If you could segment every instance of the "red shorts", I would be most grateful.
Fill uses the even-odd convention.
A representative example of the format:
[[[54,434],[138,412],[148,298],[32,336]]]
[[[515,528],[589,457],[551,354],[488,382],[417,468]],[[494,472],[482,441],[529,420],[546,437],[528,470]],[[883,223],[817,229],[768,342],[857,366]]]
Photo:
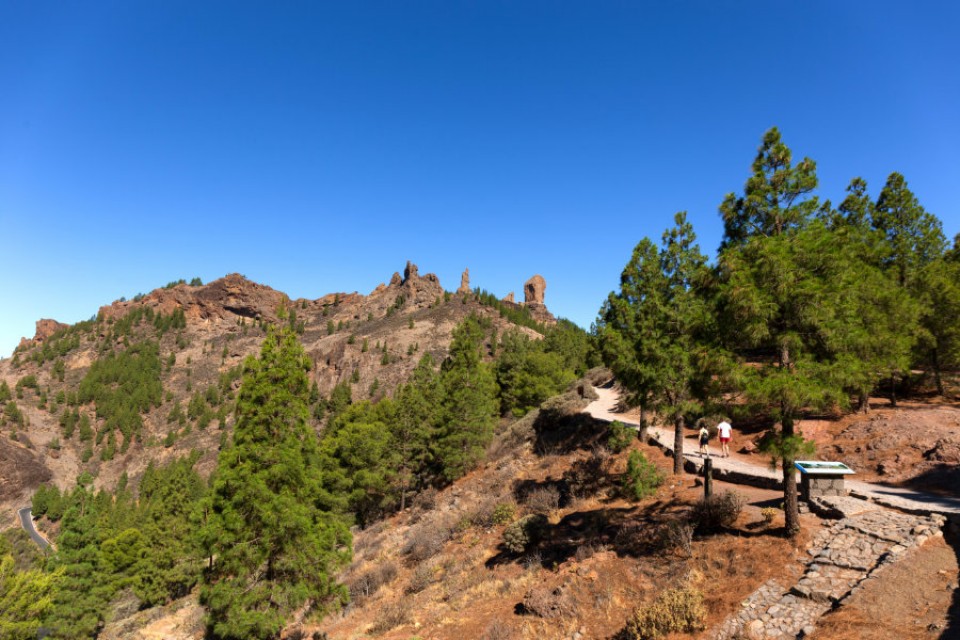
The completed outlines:
[[[730,443],[731,437],[725,437],[727,438],[721,437],[719,439],[722,444]]]

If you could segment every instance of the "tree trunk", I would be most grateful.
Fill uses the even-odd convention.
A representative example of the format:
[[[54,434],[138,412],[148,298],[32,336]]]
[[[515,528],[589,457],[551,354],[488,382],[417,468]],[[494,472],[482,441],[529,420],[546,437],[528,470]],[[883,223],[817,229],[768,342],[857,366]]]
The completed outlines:
[[[891,373],[890,380],[890,398],[892,407],[897,407],[896,388],[896,377],[895,373]]]
[[[785,520],[785,527],[788,535],[795,536],[800,530],[797,486],[795,476],[796,471],[794,465],[794,460],[788,446],[784,452],[783,461],[784,502]],[[782,424],[782,431],[785,439],[795,435],[792,417],[784,417]]]
[[[860,391],[858,398],[858,412],[865,414],[869,413],[869,391]]]
[[[649,427],[647,415],[647,407],[641,404],[638,432],[638,437],[641,443],[647,444],[648,432],[648,427]]]
[[[781,433],[783,445],[782,458],[782,468],[784,488],[784,498],[785,528],[788,535],[795,536],[800,530],[797,488],[795,478],[794,458],[792,438],[795,434],[792,410],[784,398],[781,402]],[[787,370],[791,368],[789,349],[786,345],[781,345],[780,364],[782,369]]]
[[[945,391],[941,375],[938,350],[935,346],[932,351],[931,358],[933,373],[938,395],[944,398],[945,394]]]
[[[683,473],[683,431],[685,423],[684,415],[676,415],[675,420],[674,459],[674,465],[673,472],[676,476]]]

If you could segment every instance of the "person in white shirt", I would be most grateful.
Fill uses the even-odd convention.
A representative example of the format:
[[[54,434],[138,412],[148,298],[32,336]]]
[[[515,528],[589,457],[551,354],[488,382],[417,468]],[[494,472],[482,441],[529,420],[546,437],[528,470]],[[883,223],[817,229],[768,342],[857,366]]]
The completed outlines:
[[[732,426],[725,420],[723,420],[717,425],[717,429],[721,446],[721,457],[729,457],[729,445],[732,435]]]

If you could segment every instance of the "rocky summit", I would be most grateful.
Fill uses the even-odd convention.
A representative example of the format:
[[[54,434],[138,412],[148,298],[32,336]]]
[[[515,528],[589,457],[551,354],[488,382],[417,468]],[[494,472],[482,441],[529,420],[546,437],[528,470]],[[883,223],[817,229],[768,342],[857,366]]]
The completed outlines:
[[[182,414],[189,413],[191,400],[201,393],[211,398],[238,387],[243,360],[258,353],[268,324],[285,324],[295,329],[312,362],[310,378],[318,393],[325,397],[340,383],[349,383],[354,400],[382,398],[407,379],[421,357],[428,352],[439,363],[446,357],[454,327],[471,313],[487,318],[501,335],[513,327],[532,337],[541,336],[536,327],[556,322],[543,303],[543,285],[534,301],[523,304],[497,300],[470,290],[468,271],[457,293],[446,292],[435,273],[421,274],[416,264],[410,263],[368,294],[333,292],[316,299],[290,298],[287,294],[234,273],[207,284],[172,283],[130,300],[119,300],[99,308],[96,319],[70,326],[49,319],[39,320],[35,336],[23,340],[12,358],[0,362],[0,379],[22,396],[14,399],[23,418],[20,425],[6,425],[0,438],[0,459],[11,462],[3,465],[0,505],[8,509],[29,503],[29,496],[41,482],[50,481],[62,487],[70,487],[80,473],[90,470],[99,486],[112,487],[124,472],[134,479],[153,461],[172,459],[194,449],[204,452],[196,467],[204,474],[213,470],[223,431],[231,429],[233,416],[221,411],[203,428],[179,429],[175,438],[169,435]],[[137,361],[157,366],[163,391],[141,416],[142,426],[116,446],[116,453],[103,454],[101,449],[110,445],[101,428],[105,418],[96,414],[91,403],[72,403],[82,382],[98,363],[145,343],[157,343],[156,353]],[[64,424],[89,418],[93,436],[64,438]],[[515,317],[527,318],[518,325]]]

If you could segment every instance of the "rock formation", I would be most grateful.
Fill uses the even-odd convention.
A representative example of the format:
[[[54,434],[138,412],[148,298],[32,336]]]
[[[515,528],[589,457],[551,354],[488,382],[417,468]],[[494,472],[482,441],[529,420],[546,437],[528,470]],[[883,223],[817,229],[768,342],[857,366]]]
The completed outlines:
[[[470,293],[471,289],[470,288],[469,269],[465,268],[461,278],[461,282],[460,286],[457,291],[457,293],[464,294]]]
[[[514,292],[510,292],[508,295],[503,298],[503,302],[511,303],[515,303],[514,294]]]
[[[35,344],[41,343],[58,331],[69,327],[69,325],[64,324],[52,319],[41,319],[36,322],[36,330],[33,339],[22,338],[20,342],[20,347],[26,347]]]
[[[417,265],[411,262],[412,261],[407,261],[406,268],[405,266],[403,281],[406,282],[412,279],[417,279],[419,278]]]
[[[525,299],[524,306],[529,310],[532,317],[539,322],[547,324],[552,324],[556,322],[555,318],[549,311],[544,303],[546,283],[543,277],[538,274],[530,278],[524,285],[524,295]]]
[[[546,286],[546,283],[543,277],[539,275],[533,275],[524,285],[524,291],[525,301],[526,305],[535,304],[543,305]]]

